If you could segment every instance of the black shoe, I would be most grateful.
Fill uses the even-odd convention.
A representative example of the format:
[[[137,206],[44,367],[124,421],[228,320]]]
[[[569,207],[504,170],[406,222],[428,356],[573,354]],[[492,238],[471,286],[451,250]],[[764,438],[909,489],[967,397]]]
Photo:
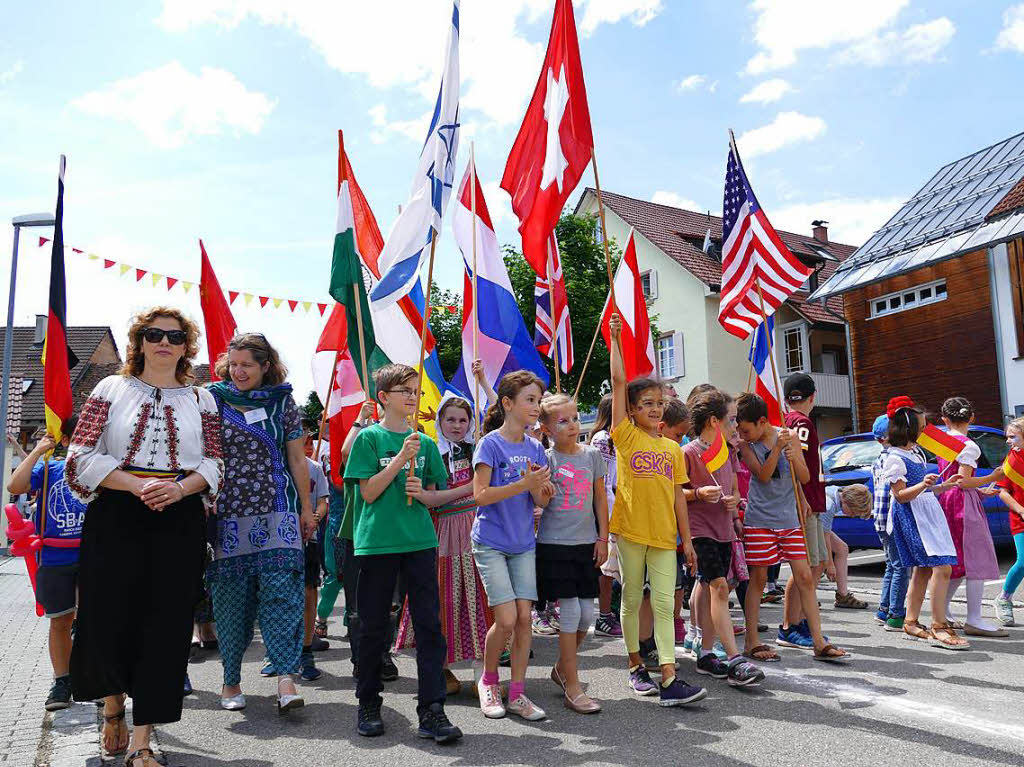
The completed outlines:
[[[192,695],[194,691],[187,672],[184,679],[183,692],[183,697],[186,697]]]
[[[380,676],[381,681],[386,682],[393,682],[399,678],[399,672],[392,653],[386,653],[382,660]]]
[[[450,722],[441,703],[432,703],[428,709],[420,714],[420,720],[418,732],[418,737],[428,739],[432,737],[437,744],[448,743],[463,737],[462,731]]]
[[[381,709],[382,703],[379,697],[376,701],[364,704],[360,703],[358,713],[357,731],[361,736],[370,737],[376,737],[384,734],[385,730],[384,724],[381,717]]]
[[[353,680],[358,680],[359,676],[359,668],[357,663],[353,663],[352,670],[352,676]]]
[[[45,709],[48,711],[55,711],[69,708],[72,700],[70,676],[65,675],[55,679],[45,703]]]
[[[316,667],[312,651],[308,652],[303,652],[300,658],[300,677],[305,681],[315,681],[321,678],[324,673]]]
[[[313,652],[320,652],[328,650],[330,647],[330,643],[326,640],[322,638],[314,636],[311,642],[311,648]]]
[[[729,667],[712,652],[709,652],[700,656],[696,663],[696,672],[699,674],[708,675],[717,679],[724,679],[728,677],[729,673]]]

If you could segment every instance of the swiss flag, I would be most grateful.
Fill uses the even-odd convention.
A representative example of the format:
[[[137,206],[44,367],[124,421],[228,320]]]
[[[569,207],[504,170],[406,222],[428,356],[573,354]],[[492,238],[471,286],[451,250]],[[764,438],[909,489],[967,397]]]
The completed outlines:
[[[631,230],[623,256],[616,273],[614,283],[617,311],[622,320],[621,343],[627,381],[651,375],[657,367],[646,302],[643,292],[637,260],[634,234]],[[611,346],[610,321],[613,310],[610,295],[603,313],[601,329],[606,345]]]
[[[200,238],[201,259],[200,302],[204,321],[210,365],[211,380],[219,380],[214,371],[215,365],[221,354],[225,352],[231,339],[235,334],[237,326],[210,262],[201,239]]]
[[[523,122],[507,161],[501,185],[511,196],[513,209],[520,221],[524,257],[538,275],[547,280],[547,243],[568,197],[576,187],[584,170],[591,159],[594,145],[576,28],[571,0],[556,0],[553,20],[547,52],[537,84]]]

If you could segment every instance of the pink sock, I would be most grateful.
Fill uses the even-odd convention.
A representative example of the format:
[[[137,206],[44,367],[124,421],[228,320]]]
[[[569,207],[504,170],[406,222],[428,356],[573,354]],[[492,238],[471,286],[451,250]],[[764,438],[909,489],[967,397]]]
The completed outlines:
[[[509,701],[515,701],[520,696],[524,694],[525,688],[525,682],[523,681],[516,682],[511,680],[509,688]]]
[[[482,680],[483,684],[488,686],[495,685],[499,684],[499,676],[497,671],[489,672],[485,670],[482,676]]]

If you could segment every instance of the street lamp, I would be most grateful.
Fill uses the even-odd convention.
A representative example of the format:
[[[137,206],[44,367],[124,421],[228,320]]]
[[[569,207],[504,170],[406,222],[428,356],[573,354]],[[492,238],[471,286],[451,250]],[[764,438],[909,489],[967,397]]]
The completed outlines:
[[[13,342],[13,329],[18,249],[21,228],[42,227],[52,227],[55,223],[54,215],[50,213],[37,213],[13,217],[12,222],[14,230],[9,295],[3,362],[2,392],[0,392],[0,434],[6,443],[8,406]],[[6,444],[0,447],[0,481],[6,482]]]

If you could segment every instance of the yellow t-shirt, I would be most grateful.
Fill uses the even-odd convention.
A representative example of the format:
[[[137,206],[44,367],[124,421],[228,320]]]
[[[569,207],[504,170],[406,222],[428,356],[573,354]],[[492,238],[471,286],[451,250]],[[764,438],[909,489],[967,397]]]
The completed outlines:
[[[676,549],[678,533],[674,508],[675,486],[685,484],[688,480],[683,452],[679,444],[665,437],[652,437],[636,426],[627,417],[611,433],[617,457],[617,490],[610,525],[610,532],[634,542],[662,549]]]

